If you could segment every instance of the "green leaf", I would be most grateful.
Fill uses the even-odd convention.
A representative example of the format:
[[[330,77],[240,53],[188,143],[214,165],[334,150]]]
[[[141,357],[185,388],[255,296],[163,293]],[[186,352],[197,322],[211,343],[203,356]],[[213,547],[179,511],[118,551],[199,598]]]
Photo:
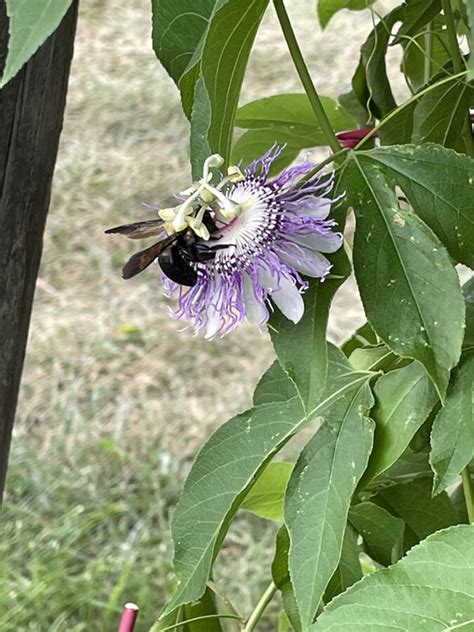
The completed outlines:
[[[432,143],[418,147],[411,145],[405,146],[379,147],[365,154],[369,159],[386,168],[406,195],[414,210],[435,233],[456,261],[474,268],[474,206],[472,200],[472,184],[474,180],[474,159],[461,155]]]
[[[279,616],[278,619],[278,625],[277,632],[291,632],[293,629],[291,625],[290,621],[288,617],[284,611],[282,611]]]
[[[206,591],[199,601],[187,605],[183,607],[183,621],[187,621],[206,616],[218,614],[215,601],[214,596],[209,586]],[[184,626],[180,626],[181,632],[222,632],[222,627],[219,618],[217,616],[210,618],[191,622]]]
[[[334,597],[344,591],[362,578],[363,574],[359,558],[361,551],[358,541],[358,535],[354,528],[348,523],[345,530],[339,564],[330,581],[324,595],[323,600],[325,604],[329,603]]]
[[[437,86],[433,86],[431,90],[418,100],[414,110],[413,119],[413,133],[412,138],[413,142],[419,144],[429,142],[437,143],[445,147],[452,148],[460,152],[465,151],[463,133],[466,129],[469,113],[469,108],[474,99],[474,88],[461,79]]]
[[[404,7],[398,7],[380,20],[371,32],[361,48],[361,55],[359,63],[352,80],[352,87],[361,105],[378,118],[383,118],[387,113],[396,108],[396,104],[387,75],[385,58],[392,28],[396,22],[402,18]]]
[[[376,477],[393,465],[404,452],[415,434],[425,421],[438,400],[434,387],[420,364],[415,361],[407,366],[393,370],[378,379],[373,389],[376,403],[371,415],[376,424],[374,446],[363,482],[367,482]]]
[[[222,628],[218,614],[214,593],[210,587],[207,587],[205,593],[198,601],[181,607],[172,613],[160,617],[156,623],[151,628],[150,632],[161,632],[170,628],[174,625],[179,632],[222,632]],[[191,621],[194,619],[199,619],[196,621]],[[206,617],[204,620],[200,617]]]
[[[301,625],[297,605],[295,599],[292,585],[289,574],[288,565],[288,558],[290,543],[288,532],[286,527],[282,527],[277,534],[275,555],[272,564],[272,578],[276,586],[281,592],[284,610],[294,632],[301,632]]]
[[[466,324],[463,345],[466,350],[474,350],[474,276],[464,284],[463,289],[466,307]]]
[[[162,614],[159,618],[154,624],[150,630],[150,632],[161,632],[172,625],[176,625],[179,630],[178,624],[183,620],[183,608],[181,607],[170,613],[166,614]]]
[[[341,348],[345,355],[349,357],[355,349],[362,348],[371,345],[376,345],[378,342],[377,336],[368,322],[359,327],[356,331],[347,341],[342,344]]]
[[[410,36],[404,37],[398,36],[403,47],[402,70],[411,89],[414,92],[418,91],[429,80],[437,73],[446,72],[443,67],[450,58],[448,38],[447,32],[443,18],[440,16],[432,21],[429,30],[430,38],[428,46],[425,30],[412,37]],[[426,64],[427,56],[429,56],[430,62],[430,75],[426,78]]]
[[[277,363],[273,364],[258,384],[254,397],[255,407],[236,416],[221,426],[201,449],[184,485],[183,493],[173,517],[172,534],[175,550],[174,562],[178,583],[177,590],[166,610],[167,614],[182,604],[196,600],[203,594],[218,547],[229,523],[247,492],[260,473],[282,446],[297,432],[303,428],[322,411],[345,394],[367,380],[367,373],[349,374],[342,353],[330,346],[328,387],[318,403],[306,413],[294,383]]]
[[[423,27],[435,18],[441,12],[441,0],[406,0],[405,9],[402,26],[400,28],[394,41],[394,44],[400,43],[404,37],[411,37],[417,35]]]
[[[14,77],[23,66],[59,25],[71,4],[72,0],[24,0],[6,0],[7,13],[9,18],[9,34],[8,51],[3,75],[0,82],[0,89]]]
[[[311,137],[311,144],[303,145],[305,147],[325,144],[325,139],[308,98],[305,93],[289,93],[271,96],[247,103],[238,109],[236,120],[236,126],[245,129],[257,129],[281,127],[295,129],[301,128],[303,132]],[[341,131],[356,128],[356,123],[352,116],[332,98],[324,96],[320,96],[321,103],[335,131]]]
[[[362,382],[353,374],[354,386],[322,413],[321,427],[303,450],[297,462],[288,486],[285,503],[285,520],[290,537],[289,569],[303,630],[307,629],[313,619],[328,584],[339,563],[349,507],[355,487],[366,466],[372,445],[374,424],[367,416],[374,400],[368,385],[369,373]],[[339,378],[346,380],[348,376]]]
[[[281,94],[251,102],[239,108],[235,126],[249,130],[236,141],[232,149],[231,162],[237,164],[242,160],[243,166],[247,165],[270,148],[275,143],[281,146],[286,145],[281,154],[272,166],[270,174],[274,175],[293,162],[302,149],[328,144],[315,116],[306,94]],[[352,116],[331,98],[320,96],[322,104],[334,130],[341,131],[354,128],[356,123]]]
[[[474,606],[474,583],[472,579],[472,569],[474,565],[474,526],[462,525],[436,533],[414,548],[399,562],[390,568],[381,570],[367,577],[333,601],[325,610],[311,628],[311,632],[363,632],[385,630],[440,632],[444,630],[472,630]]]
[[[474,456],[474,354],[471,353],[458,367],[451,381],[444,407],[440,410],[434,422],[431,435],[431,449],[430,462],[435,475],[433,485],[433,494],[437,494],[455,482],[457,476]]]
[[[395,482],[399,483],[406,482],[421,478],[427,478],[432,479],[432,470],[429,464],[428,455],[428,451],[415,452],[409,447],[399,459],[394,464],[372,483],[369,486],[369,488],[379,488],[384,486],[388,483],[392,484]]]
[[[388,566],[398,561],[403,554],[403,541],[405,525],[403,520],[394,516],[381,507],[371,502],[362,502],[351,507],[349,514],[349,521],[362,537],[365,543],[367,552],[373,559],[383,565]]]
[[[228,0],[201,0],[198,4],[193,0],[152,0],[152,37],[154,50],[158,58],[182,92],[186,76],[194,78],[187,87],[192,94],[197,75],[194,71],[199,64],[210,20],[214,11],[224,4]],[[190,114],[190,104],[184,109]],[[189,100],[188,94],[183,100]]]
[[[305,313],[297,328],[278,311],[273,314],[270,321],[270,331],[272,339],[279,362],[296,386],[306,408],[310,410],[318,400],[325,386],[327,371],[327,353],[326,332],[330,306],[335,293],[348,276],[351,270],[350,265],[344,250],[340,250],[331,259],[333,266],[331,274],[324,282],[312,280],[309,289],[304,293]]]
[[[350,354],[349,361],[355,370],[365,370],[376,371],[380,370],[384,371],[388,369],[394,360],[394,354],[389,350],[387,346],[382,343],[381,344],[368,346],[363,348],[357,348]]]
[[[251,129],[240,136],[234,144],[231,151],[231,164],[239,164],[241,161],[243,167],[247,166],[257,157],[263,155],[266,151],[276,143],[283,148],[281,153],[272,164],[269,174],[272,177],[278,175],[282,170],[290,165],[298,156],[301,150],[305,147],[309,147],[306,137],[292,130],[279,127],[274,128],[256,129]]]
[[[379,132],[380,140],[382,145],[399,145],[405,143],[410,143],[412,138],[413,124],[413,114],[417,103],[414,102],[408,105],[405,104],[397,110],[389,114],[381,123],[381,127]]]
[[[220,0],[221,7],[216,9],[209,24],[201,54],[201,72],[196,85],[191,118],[191,159],[194,177],[199,177],[203,162],[210,154],[217,153],[223,156],[226,164],[229,160],[234,123],[241,86],[250,51],[261,20],[268,4],[268,0],[249,0],[243,4],[240,0]]]
[[[285,492],[293,467],[293,463],[283,462],[275,462],[269,464],[261,474],[244,499],[240,507],[256,514],[266,519],[276,521],[283,521],[283,505]]]
[[[406,550],[435,531],[459,523],[459,517],[446,493],[442,492],[434,498],[430,495],[432,482],[430,478],[423,478],[381,489],[373,500],[396,516],[402,518],[406,524],[404,544]]]
[[[377,333],[396,354],[418,360],[423,364],[442,397],[446,391],[450,371],[459,359],[462,341],[464,317],[464,304],[457,274],[447,253],[431,230],[414,214],[401,208],[392,186],[381,169],[362,154],[354,154],[344,173],[344,183],[357,217],[357,224],[354,245],[354,267],[364,307],[369,321]]]
[[[348,9],[354,11],[364,10],[373,4],[375,0],[317,0],[317,11],[319,20],[322,28],[325,28],[334,14],[343,9]]]
[[[352,87],[346,89],[338,95],[338,102],[345,108],[347,112],[351,114],[357,122],[359,127],[365,127],[369,122],[370,116],[366,108],[366,102],[363,106],[359,101],[358,98]]]

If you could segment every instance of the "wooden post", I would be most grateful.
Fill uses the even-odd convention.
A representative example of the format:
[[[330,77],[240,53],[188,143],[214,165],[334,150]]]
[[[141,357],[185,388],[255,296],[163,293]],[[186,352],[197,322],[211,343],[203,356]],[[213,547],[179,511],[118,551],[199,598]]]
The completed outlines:
[[[33,298],[42,249],[43,235],[50,198],[51,185],[63,119],[77,17],[77,0],[75,0],[60,25],[13,80],[0,90],[0,501],[4,489],[12,431],[25,352]],[[5,64],[8,31],[8,21],[4,2],[0,1],[0,72]]]

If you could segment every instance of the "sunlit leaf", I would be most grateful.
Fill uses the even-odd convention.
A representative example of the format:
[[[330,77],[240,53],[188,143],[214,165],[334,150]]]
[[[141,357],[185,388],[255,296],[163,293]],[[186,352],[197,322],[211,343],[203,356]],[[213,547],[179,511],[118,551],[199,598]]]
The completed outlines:
[[[293,463],[283,462],[275,462],[269,464],[265,469],[242,502],[240,508],[250,511],[266,519],[276,521],[283,521],[283,507],[285,492],[293,467]]]
[[[0,82],[0,88],[13,78],[22,67],[59,25],[71,4],[73,0],[6,0],[7,13],[9,17],[9,33],[8,52],[3,75]]]
[[[381,344],[368,346],[363,348],[357,348],[350,354],[349,361],[355,370],[371,370],[375,371],[380,370],[384,371],[388,369],[393,362],[395,357],[393,353],[389,350],[387,346],[382,343]]]
[[[472,579],[472,569],[474,565],[474,526],[462,525],[436,533],[414,548],[394,566],[377,572],[367,577],[329,604],[313,626],[310,632],[362,632],[394,629],[407,631],[424,630],[431,632],[447,630],[471,630],[474,622],[474,583]]]

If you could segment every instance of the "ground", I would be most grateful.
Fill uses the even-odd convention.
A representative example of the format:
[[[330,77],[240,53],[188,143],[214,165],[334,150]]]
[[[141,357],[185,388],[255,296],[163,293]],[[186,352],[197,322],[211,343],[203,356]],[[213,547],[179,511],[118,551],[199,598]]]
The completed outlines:
[[[120,238],[104,236],[106,227],[150,216],[141,203],[163,203],[188,184],[188,126],[180,108],[177,90],[151,51],[149,5],[144,1],[85,0],[82,4],[64,128],[56,172],[13,444],[0,543],[0,628],[3,632],[114,631],[123,601],[136,600],[142,608],[137,632],[146,631],[173,587],[169,519],[193,455],[215,427],[248,405],[254,385],[274,357],[268,337],[247,324],[224,340],[209,342],[177,330],[161,292],[158,272],[153,268],[130,282],[122,281],[119,269],[132,248]],[[341,12],[322,34],[316,22],[313,0],[293,0],[287,4],[319,91],[333,97],[347,87],[365,34],[371,27],[370,14]],[[233,528],[214,577],[242,613],[248,613],[266,585],[268,563],[272,553],[274,527],[242,513]],[[242,102],[277,93],[301,90],[270,7],[259,34],[243,90]],[[335,340],[345,339],[363,320],[354,283],[349,281],[338,295],[331,314],[330,336]],[[260,629],[275,629],[270,619]]]

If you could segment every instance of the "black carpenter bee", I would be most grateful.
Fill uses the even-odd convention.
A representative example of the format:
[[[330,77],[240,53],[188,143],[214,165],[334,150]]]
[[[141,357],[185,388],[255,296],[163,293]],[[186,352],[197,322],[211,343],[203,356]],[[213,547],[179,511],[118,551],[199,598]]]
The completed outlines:
[[[134,254],[123,267],[122,272],[123,279],[130,279],[146,269],[151,263],[157,259],[164,274],[173,281],[181,285],[194,286],[197,281],[197,272],[191,263],[208,262],[215,258],[216,250],[223,247],[216,244],[212,245],[196,236],[191,229],[186,229],[168,236],[149,247]],[[106,230],[106,234],[121,234],[131,239],[143,239],[158,235],[163,233],[163,219],[153,219],[119,226]],[[207,211],[204,215],[203,222],[211,235],[216,232],[217,228],[210,214]]]

